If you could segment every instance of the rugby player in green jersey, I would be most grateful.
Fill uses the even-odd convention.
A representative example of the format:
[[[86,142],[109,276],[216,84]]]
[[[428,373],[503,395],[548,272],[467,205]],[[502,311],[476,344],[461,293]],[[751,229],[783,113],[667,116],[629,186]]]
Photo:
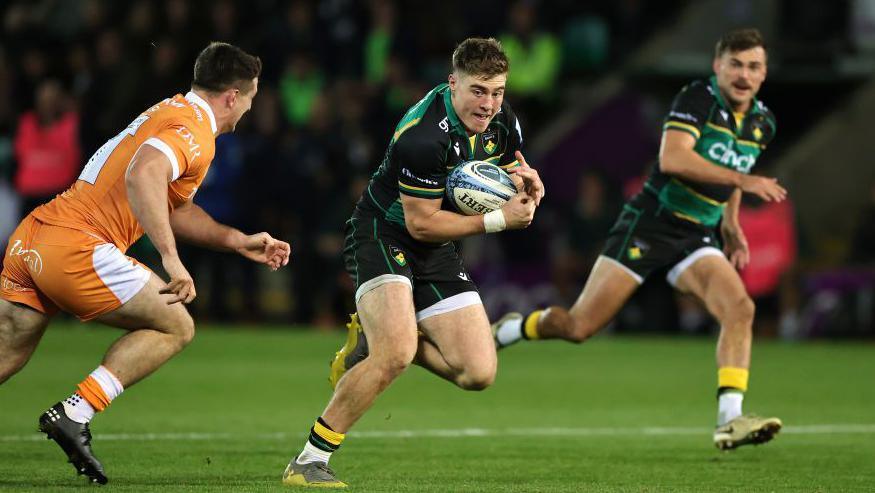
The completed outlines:
[[[493,382],[497,367],[496,348],[479,294],[464,266],[453,241],[473,235],[528,227],[544,192],[538,173],[527,165],[521,152],[522,130],[504,95],[509,63],[499,43],[493,39],[470,38],[461,43],[452,55],[453,71],[447,83],[435,87],[400,119],[383,160],[347,223],[344,256],[346,269],[355,282],[357,314],[353,316],[346,345],[336,355],[329,378],[336,391],[311,430],[302,452],[291,460],[283,475],[284,485],[345,487],[328,466],[329,457],[341,445],[346,433],[396,377],[413,362],[466,390],[483,390]],[[466,216],[456,213],[443,200],[447,175],[456,167],[469,160],[489,161],[509,171],[519,192],[501,208],[479,216]]]
[[[717,346],[718,386],[718,422],[712,439],[720,450],[770,440],[783,426],[778,418],[763,418],[742,414],[742,399],[748,385],[754,306],[736,270],[749,262],[748,244],[738,222],[738,211],[742,192],[751,193],[767,201],[783,201],[787,193],[775,179],[749,174],[760,154],[775,135],[775,116],[755,97],[767,75],[767,53],[763,38],[755,28],[728,32],[716,45],[712,77],[686,85],[676,97],[664,123],[659,159],[642,192],[625,204],[579,297],[570,310],[555,306],[527,314],[509,313],[493,326],[497,344],[500,348],[524,339],[561,339],[581,343],[609,323],[647,276],[660,267],[671,267],[666,280],[678,290],[698,297],[722,326]]]

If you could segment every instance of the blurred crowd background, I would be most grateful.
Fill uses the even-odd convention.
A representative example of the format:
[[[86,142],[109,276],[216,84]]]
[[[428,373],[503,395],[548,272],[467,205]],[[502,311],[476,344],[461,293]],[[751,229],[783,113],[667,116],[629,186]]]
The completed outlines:
[[[218,220],[251,232],[266,231],[293,244],[290,267],[274,274],[235,256],[185,248],[183,258],[196,279],[199,296],[191,308],[198,320],[229,323],[260,322],[338,328],[352,308],[352,284],[343,270],[340,254],[344,222],[382,155],[400,116],[433,86],[446,80],[455,44],[472,35],[500,38],[511,60],[507,97],[521,119],[527,159],[540,170],[549,194],[530,229],[464,240],[463,251],[490,314],[574,301],[625,198],[637,192],[657,154],[662,120],[675,93],[690,80],[709,76],[714,43],[726,29],[742,26],[759,27],[769,41],[769,76],[759,97],[777,114],[778,136],[754,170],[778,177],[789,190],[791,201],[765,205],[747,197],[740,217],[751,246],[752,262],[741,274],[758,307],[757,334],[787,338],[875,336],[875,171],[871,116],[875,111],[875,0],[756,0],[477,1],[407,2],[383,0],[130,0],[8,0],[0,6],[0,232],[3,243],[22,216],[71,185],[89,156],[148,106],[189,88],[193,60],[209,40],[229,41],[263,58],[259,95],[236,132],[219,137],[215,161],[195,201]],[[610,330],[713,333],[715,324],[695,301],[672,293],[662,276],[653,276],[614,323]],[[129,252],[160,272],[160,263],[146,237]]]

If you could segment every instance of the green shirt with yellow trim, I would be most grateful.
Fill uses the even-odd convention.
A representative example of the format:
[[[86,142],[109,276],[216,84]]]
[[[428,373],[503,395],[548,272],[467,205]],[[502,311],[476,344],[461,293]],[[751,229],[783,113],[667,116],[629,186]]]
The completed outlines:
[[[506,169],[520,166],[515,157],[515,151],[521,148],[523,138],[520,125],[509,104],[505,101],[484,132],[469,136],[452,107],[449,85],[444,83],[431,90],[418,102],[408,110],[397,125],[381,164],[374,174],[357,205],[357,209],[382,218],[406,230],[400,198],[401,194],[422,198],[444,198],[447,175],[457,166],[471,160],[487,161]],[[441,208],[453,210],[446,200]]]
[[[706,80],[697,80],[685,86],[675,98],[669,112],[664,121],[663,130],[678,130],[690,133],[696,140],[694,151],[711,163],[743,173],[748,174],[765,148],[774,138],[776,127],[774,114],[760,101],[754,98],[748,113],[734,114],[731,107],[725,102],[716,82],[716,76]],[[656,195],[663,206],[678,217],[708,226],[715,226],[722,216],[725,204],[734,190],[733,186],[704,183],[662,173],[657,162],[645,185],[645,190]]]

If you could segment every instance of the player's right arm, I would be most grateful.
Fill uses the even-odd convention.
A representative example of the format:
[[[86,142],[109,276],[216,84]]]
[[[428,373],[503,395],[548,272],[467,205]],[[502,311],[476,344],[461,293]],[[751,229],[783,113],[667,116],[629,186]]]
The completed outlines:
[[[486,232],[486,215],[465,216],[454,212],[441,209],[442,199],[417,198],[409,195],[401,194],[401,201],[404,212],[406,228],[415,240],[436,243],[457,240],[467,236]],[[522,229],[526,227],[532,222],[536,206],[533,199],[524,193],[519,193],[513,197],[499,210],[494,212],[502,214],[506,229]]]
[[[659,166],[661,172],[699,182],[735,186],[748,193],[752,193],[767,201],[782,201],[786,196],[786,190],[780,186],[775,178],[745,174],[713,164],[696,153],[694,149],[696,138],[688,132],[669,128],[663,132],[659,155]]]
[[[525,193],[519,193],[506,203],[501,210],[490,212],[491,216],[468,216],[441,209],[447,178],[446,156],[450,142],[444,132],[437,131],[433,127],[419,125],[410,129],[399,137],[394,144],[393,153],[398,169],[398,189],[405,219],[406,229],[413,238],[419,241],[442,243],[485,232],[524,228],[531,222],[535,207],[534,201]]]
[[[173,176],[172,164],[165,154],[151,145],[142,145],[133,158],[126,175],[125,180],[128,198],[133,213],[157,250],[161,254],[163,267],[171,279],[160,292],[174,295],[167,304],[179,302],[190,303],[196,295],[193,279],[179,258],[174,237],[169,218],[168,195],[168,184]]]

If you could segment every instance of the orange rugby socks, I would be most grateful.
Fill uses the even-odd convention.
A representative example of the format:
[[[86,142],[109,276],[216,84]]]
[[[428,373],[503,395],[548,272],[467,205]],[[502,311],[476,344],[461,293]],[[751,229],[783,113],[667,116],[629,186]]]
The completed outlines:
[[[103,411],[124,389],[121,383],[105,366],[99,366],[77,386],[77,391],[68,398],[63,401],[66,414],[70,419],[82,423],[87,423],[92,419],[95,413]]]

